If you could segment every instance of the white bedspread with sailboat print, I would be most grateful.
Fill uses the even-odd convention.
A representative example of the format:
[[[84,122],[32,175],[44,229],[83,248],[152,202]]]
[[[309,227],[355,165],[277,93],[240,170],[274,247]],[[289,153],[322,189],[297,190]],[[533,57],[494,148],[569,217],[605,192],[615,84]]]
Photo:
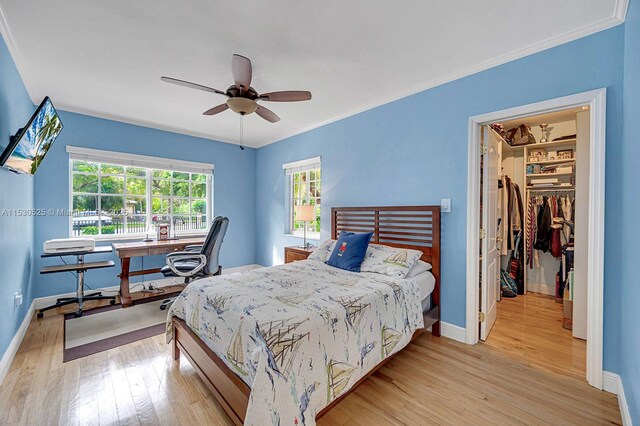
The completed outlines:
[[[314,425],[316,414],[351,387],[384,359],[407,346],[415,330],[424,327],[419,286],[416,279],[392,277],[375,273],[354,273],[335,268],[315,260],[306,260],[283,265],[203,279],[191,283],[176,300],[170,310],[167,325],[167,342],[172,338],[171,315],[180,318],[252,389],[244,425]]]

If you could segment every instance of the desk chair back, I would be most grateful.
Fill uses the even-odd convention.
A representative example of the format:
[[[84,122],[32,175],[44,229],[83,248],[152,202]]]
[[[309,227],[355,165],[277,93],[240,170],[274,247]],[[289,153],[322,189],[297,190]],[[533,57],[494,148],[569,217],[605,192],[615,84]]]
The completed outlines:
[[[212,222],[211,228],[201,249],[201,254],[205,255],[208,261],[204,269],[204,274],[209,275],[216,274],[220,267],[219,258],[219,254],[229,223],[228,217],[218,216]]]

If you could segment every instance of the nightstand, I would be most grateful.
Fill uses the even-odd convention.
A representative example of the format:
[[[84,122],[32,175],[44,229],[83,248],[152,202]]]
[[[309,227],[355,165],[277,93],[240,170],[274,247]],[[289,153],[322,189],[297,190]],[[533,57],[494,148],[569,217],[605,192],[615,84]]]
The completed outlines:
[[[295,246],[287,246],[284,250],[285,263],[290,263],[294,261],[305,260],[317,247],[304,248]]]

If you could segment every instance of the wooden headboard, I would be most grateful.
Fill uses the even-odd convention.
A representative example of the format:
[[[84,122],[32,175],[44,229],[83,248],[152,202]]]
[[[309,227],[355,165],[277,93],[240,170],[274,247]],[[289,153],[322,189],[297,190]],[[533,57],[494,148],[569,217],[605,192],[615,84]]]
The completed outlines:
[[[397,247],[422,251],[422,260],[428,262],[432,265],[432,273],[436,280],[435,287],[431,297],[432,308],[440,306],[440,206],[386,206],[382,207],[335,207],[331,209],[331,238],[336,240],[341,231],[362,232],[373,232],[371,242]],[[439,336],[439,320],[433,327],[433,333]],[[438,308],[438,320],[440,313]]]

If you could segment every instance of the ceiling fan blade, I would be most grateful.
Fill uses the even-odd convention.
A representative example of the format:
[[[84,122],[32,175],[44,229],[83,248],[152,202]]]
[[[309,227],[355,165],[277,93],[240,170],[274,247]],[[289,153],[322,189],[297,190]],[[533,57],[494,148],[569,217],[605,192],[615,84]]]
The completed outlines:
[[[309,91],[279,91],[277,92],[273,92],[267,93],[260,95],[258,99],[266,101],[279,102],[289,102],[306,101],[311,99],[313,97]]]
[[[273,123],[280,121],[280,119],[275,113],[268,109],[262,106],[258,106],[258,107],[255,112],[261,117],[270,122]]]
[[[204,112],[203,115],[205,115],[209,116],[217,114],[226,110],[229,108],[227,104],[225,103],[212,108]]]
[[[226,95],[226,93],[220,90],[213,88],[194,83],[182,80],[164,76],[161,77],[161,81],[178,85],[199,90],[205,91],[222,95]]]
[[[241,55],[234,54],[232,60],[232,72],[234,80],[236,87],[242,91],[247,91],[250,86],[252,78],[252,68],[251,61],[247,58]]]

